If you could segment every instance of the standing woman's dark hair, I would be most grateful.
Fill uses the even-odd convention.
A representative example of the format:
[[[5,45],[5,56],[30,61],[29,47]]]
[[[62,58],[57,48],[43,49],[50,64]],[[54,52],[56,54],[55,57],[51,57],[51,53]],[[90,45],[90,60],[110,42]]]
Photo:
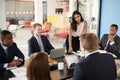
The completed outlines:
[[[32,54],[28,62],[27,69],[27,76],[28,80],[51,80],[49,68],[48,58],[47,54],[46,54],[42,52],[34,52],[36,53]]]
[[[74,11],[72,15],[72,19],[71,26],[74,31],[78,30],[77,29],[77,23],[74,16],[77,14],[80,15],[81,19],[81,22],[85,21],[84,20],[80,12],[78,11]]]

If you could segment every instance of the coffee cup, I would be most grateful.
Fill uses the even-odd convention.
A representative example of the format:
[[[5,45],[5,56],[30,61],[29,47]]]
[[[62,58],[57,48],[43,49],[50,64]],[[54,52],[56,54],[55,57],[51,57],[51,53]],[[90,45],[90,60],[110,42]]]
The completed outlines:
[[[63,74],[64,67],[64,63],[63,62],[59,62],[58,64],[58,68],[59,74]]]
[[[63,70],[64,68],[64,63],[63,62],[59,62],[58,65],[58,70]]]

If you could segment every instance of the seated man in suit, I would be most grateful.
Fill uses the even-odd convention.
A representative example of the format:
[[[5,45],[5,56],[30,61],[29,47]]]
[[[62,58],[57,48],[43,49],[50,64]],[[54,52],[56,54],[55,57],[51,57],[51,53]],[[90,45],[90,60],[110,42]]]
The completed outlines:
[[[100,53],[98,49],[99,42],[97,36],[95,34],[91,33],[85,33],[87,34],[82,34],[80,37],[80,41],[81,47],[80,47],[82,52],[85,56],[85,59],[81,60],[80,62],[75,65],[74,73],[73,76],[73,80],[115,80],[116,76],[116,67],[113,56],[109,54],[105,53]]]
[[[42,25],[38,23],[35,23],[33,26],[34,35],[28,40],[28,55],[29,57],[32,53],[42,51],[43,52],[47,52],[49,55],[52,48],[53,50],[54,48],[49,41],[46,36],[41,35],[42,27]]]
[[[120,58],[120,52],[119,54],[120,48],[120,37],[116,34],[118,30],[118,26],[116,24],[112,24],[110,27],[110,33],[108,34],[104,34],[100,42],[100,46],[102,50],[105,50],[114,54],[119,58]]]
[[[16,44],[16,43],[13,42],[13,38],[11,32],[7,31],[8,30],[3,30],[2,32],[1,30],[0,39],[1,39],[0,46],[0,70],[5,70],[7,68],[11,67],[15,67],[20,66],[24,64],[24,55],[23,54],[19,49]],[[15,56],[19,59],[14,59],[15,57]]]

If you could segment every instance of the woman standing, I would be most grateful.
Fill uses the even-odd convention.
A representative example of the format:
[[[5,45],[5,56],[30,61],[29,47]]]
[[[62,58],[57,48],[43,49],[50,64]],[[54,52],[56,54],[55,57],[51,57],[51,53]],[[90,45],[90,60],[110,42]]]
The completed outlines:
[[[28,62],[27,69],[27,76],[28,80],[51,80],[49,69],[48,59],[48,55],[46,53],[40,52],[36,52],[33,54],[32,55],[29,60]]]
[[[78,11],[74,11],[72,15],[72,20],[69,31],[69,35],[66,40],[66,44],[67,52],[72,53],[73,51],[76,52],[80,49],[80,45],[79,38],[81,34],[86,33],[87,33],[87,22],[85,21],[84,20],[80,12]]]

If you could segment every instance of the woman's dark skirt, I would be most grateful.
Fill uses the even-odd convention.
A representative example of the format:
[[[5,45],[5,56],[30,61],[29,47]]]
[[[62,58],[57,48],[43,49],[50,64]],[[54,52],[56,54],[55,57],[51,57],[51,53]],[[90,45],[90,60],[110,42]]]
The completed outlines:
[[[80,48],[80,44],[79,37],[73,37],[72,35],[72,45],[73,51],[77,52]],[[68,53],[69,47],[69,34],[66,39],[66,49]]]

